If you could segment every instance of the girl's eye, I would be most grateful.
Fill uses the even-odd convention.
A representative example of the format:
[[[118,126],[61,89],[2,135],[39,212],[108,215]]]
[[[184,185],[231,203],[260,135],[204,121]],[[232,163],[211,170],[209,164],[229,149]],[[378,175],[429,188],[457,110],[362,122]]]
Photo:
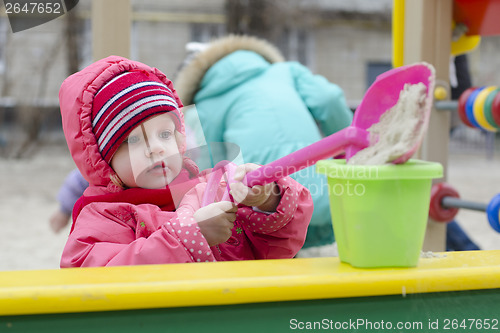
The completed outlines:
[[[172,132],[167,130],[165,131],[160,132],[160,138],[164,139],[168,139],[172,136]]]
[[[134,144],[139,142],[139,140],[140,140],[138,136],[129,136],[125,141],[129,144]]]

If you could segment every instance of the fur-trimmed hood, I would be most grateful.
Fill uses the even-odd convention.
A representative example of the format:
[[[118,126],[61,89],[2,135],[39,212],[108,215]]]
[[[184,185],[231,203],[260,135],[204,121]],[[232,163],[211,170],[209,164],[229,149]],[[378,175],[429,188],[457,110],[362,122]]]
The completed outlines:
[[[270,64],[285,61],[284,57],[277,48],[265,40],[250,36],[242,35],[231,35],[215,40],[209,44],[207,48],[193,57],[191,61],[180,70],[174,82],[178,94],[184,105],[189,105],[194,103],[194,97],[197,92],[206,73],[215,63],[233,52],[243,50],[254,52],[259,55]]]

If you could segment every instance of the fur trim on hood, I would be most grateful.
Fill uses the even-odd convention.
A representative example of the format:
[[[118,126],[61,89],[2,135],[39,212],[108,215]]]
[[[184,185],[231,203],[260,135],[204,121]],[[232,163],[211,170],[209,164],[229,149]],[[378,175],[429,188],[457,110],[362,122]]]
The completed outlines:
[[[192,60],[180,70],[175,81],[176,90],[181,100],[184,105],[189,105],[193,103],[194,96],[198,90],[201,82],[205,74],[212,65],[227,55],[239,50],[246,50],[256,52],[270,63],[282,62],[286,60],[276,47],[265,40],[250,36],[242,35],[229,35],[229,36],[218,39],[210,43],[206,49],[194,56]]]

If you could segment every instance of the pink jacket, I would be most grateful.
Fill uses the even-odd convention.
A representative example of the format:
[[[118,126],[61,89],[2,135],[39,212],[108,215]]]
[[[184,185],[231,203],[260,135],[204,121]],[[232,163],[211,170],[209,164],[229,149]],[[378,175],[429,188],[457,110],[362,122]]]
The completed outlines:
[[[74,229],[70,234],[62,255],[61,267],[74,267],[152,264],[279,258],[292,258],[302,246],[313,209],[312,199],[308,190],[288,177],[277,182],[283,196],[276,212],[271,214],[255,211],[250,207],[240,205],[232,236],[227,242],[210,248],[193,218],[193,214],[200,206],[202,195],[206,185],[206,173],[201,173],[198,177],[201,182],[185,195],[176,211],[164,211],[154,204],[139,204],[99,202],[90,203],[83,208],[74,222]],[[66,79],[61,86],[59,97],[64,130],[69,149],[78,168],[90,185],[83,195],[90,196],[118,193],[123,190],[110,181],[115,172],[101,157],[91,125],[91,110],[94,95],[104,83],[121,72],[138,69],[153,73],[174,91],[172,84],[159,70],[121,57],[111,56],[95,63]]]

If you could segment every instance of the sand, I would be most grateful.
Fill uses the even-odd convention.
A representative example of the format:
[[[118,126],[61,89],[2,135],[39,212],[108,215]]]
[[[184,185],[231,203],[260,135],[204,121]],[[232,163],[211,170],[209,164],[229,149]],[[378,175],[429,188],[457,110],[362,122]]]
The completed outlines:
[[[59,187],[68,173],[74,166],[66,147],[58,144],[41,146],[30,157],[19,160],[0,158],[0,225],[2,229],[0,236],[0,270],[22,270],[53,269],[59,267],[59,259],[69,230],[69,226],[58,234],[53,233],[48,224],[49,216],[57,209],[56,195]],[[465,155],[451,154],[449,161],[449,181],[461,194],[463,198],[480,202],[488,202],[496,193],[500,193],[500,155],[491,161],[482,155]],[[494,232],[488,224],[484,213],[462,210],[457,217],[459,222],[481,248],[487,250],[500,249],[500,234]]]
[[[414,85],[406,84],[400,94],[397,103],[391,108],[381,115],[379,122],[372,125],[368,130],[370,134],[370,146],[360,151],[351,158],[347,163],[353,165],[380,165],[394,161],[396,161],[400,158],[415,151],[422,140],[423,135],[426,129],[429,106],[430,101],[426,97],[426,87],[422,82]]]
[[[0,159],[0,225],[3,231],[0,235],[0,270],[46,269],[59,267],[59,259],[69,230],[65,229],[58,234],[53,233],[48,222],[50,216],[58,207],[55,199],[59,188],[68,172],[74,168],[74,164],[66,147],[60,146],[43,147],[29,158],[17,160],[13,159]]]

